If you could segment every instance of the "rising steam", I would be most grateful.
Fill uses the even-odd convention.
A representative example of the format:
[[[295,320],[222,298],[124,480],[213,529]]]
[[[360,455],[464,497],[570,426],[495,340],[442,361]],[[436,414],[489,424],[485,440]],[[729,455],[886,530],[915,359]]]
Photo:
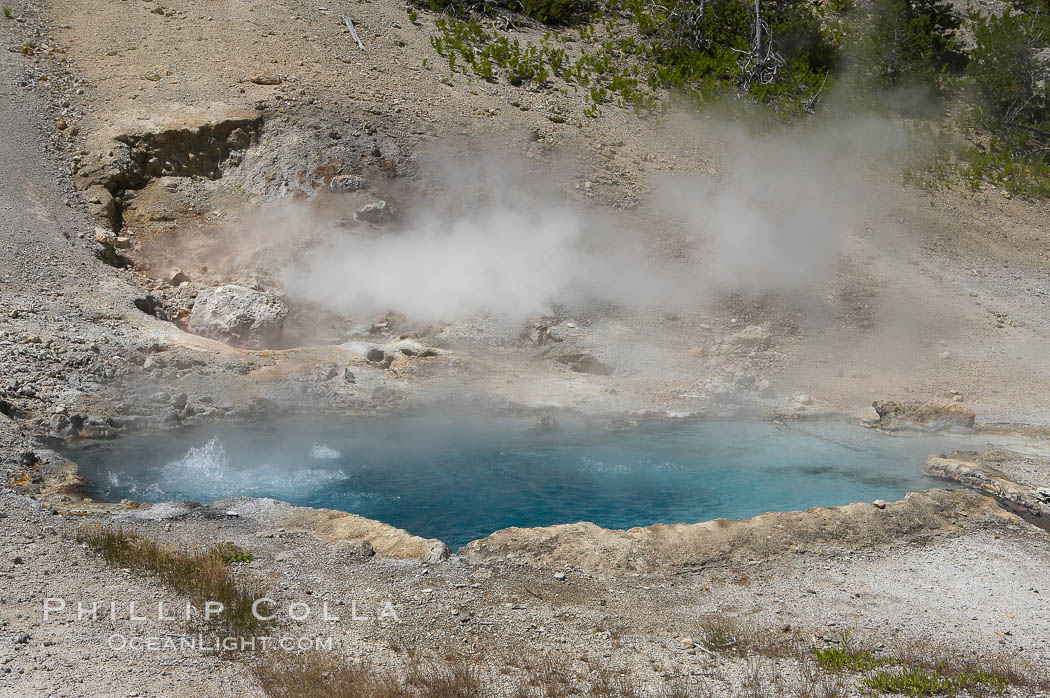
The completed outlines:
[[[630,306],[693,307],[723,292],[759,292],[820,286],[852,237],[866,226],[866,218],[881,207],[885,197],[867,175],[871,163],[885,158],[897,138],[887,124],[870,120],[864,124],[770,136],[727,130],[722,134],[725,156],[715,176],[659,176],[652,182],[654,194],[639,210],[613,218],[576,202],[543,181],[543,175],[484,159],[435,169],[436,194],[405,197],[403,218],[383,231],[340,230],[329,233],[298,262],[284,266],[282,280],[290,300],[318,304],[345,315],[366,316],[393,310],[419,321],[455,320],[481,313],[512,323],[550,310],[552,304],[599,302]],[[679,254],[669,255],[652,245],[657,238],[673,239]],[[281,225],[309,226],[309,212],[283,219]]]

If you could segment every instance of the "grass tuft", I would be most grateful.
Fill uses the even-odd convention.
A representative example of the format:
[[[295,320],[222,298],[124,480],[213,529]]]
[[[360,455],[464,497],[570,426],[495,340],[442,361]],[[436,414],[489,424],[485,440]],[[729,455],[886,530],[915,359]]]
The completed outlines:
[[[861,673],[865,673],[881,667],[900,664],[900,660],[890,657],[876,655],[871,649],[855,646],[849,633],[844,633],[839,646],[815,650],[815,655],[818,665],[827,671],[834,672],[849,671]]]
[[[210,601],[223,603],[225,611],[212,621],[218,626],[214,629],[227,632],[229,636],[246,638],[256,635],[267,628],[267,623],[256,617],[251,608],[255,599],[264,596],[263,591],[251,582],[239,579],[227,568],[228,559],[240,557],[239,562],[252,556],[229,543],[205,549],[185,549],[164,545],[124,528],[96,524],[83,527],[78,533],[77,541],[96,551],[111,564],[154,575],[173,589],[188,596],[197,605]]]
[[[209,548],[209,552],[219,557],[225,564],[242,563],[249,563],[254,559],[254,555],[252,551],[243,549],[231,542],[221,542]]]
[[[897,670],[879,671],[863,679],[861,685],[882,693],[891,693],[909,696],[953,696],[963,690],[973,694],[977,688],[996,694],[1002,694],[1007,686],[1007,680],[999,675],[982,671],[958,673],[948,678],[935,670],[931,671],[922,667],[914,666]]]

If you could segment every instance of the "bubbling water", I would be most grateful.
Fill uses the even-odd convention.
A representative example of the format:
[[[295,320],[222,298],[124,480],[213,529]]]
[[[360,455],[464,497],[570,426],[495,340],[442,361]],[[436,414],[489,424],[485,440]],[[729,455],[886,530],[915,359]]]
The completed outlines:
[[[272,497],[295,504],[351,511],[457,546],[507,526],[539,526],[588,520],[609,528],[754,516],[763,512],[899,498],[907,492],[946,484],[921,475],[921,465],[926,455],[960,449],[983,449],[990,444],[979,436],[890,436],[847,424],[722,421],[648,425],[632,431],[611,433],[572,422],[539,434],[530,421],[506,418],[404,417],[388,418],[299,418],[270,423],[203,427],[189,431],[149,434],[73,448],[68,455],[78,462],[89,495],[102,499],[129,498],[146,502],[183,499],[209,501],[236,496]]]

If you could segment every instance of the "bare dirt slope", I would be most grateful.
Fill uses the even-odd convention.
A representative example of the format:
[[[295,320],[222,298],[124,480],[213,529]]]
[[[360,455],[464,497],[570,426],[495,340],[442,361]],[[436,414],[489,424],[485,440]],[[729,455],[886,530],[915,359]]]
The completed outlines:
[[[51,5],[57,44],[85,87],[66,118],[79,127],[81,186],[95,182],[95,158],[112,146],[113,135],[186,127],[214,117],[257,113],[264,126],[240,165],[215,182],[160,179],[124,195],[126,233],[145,247],[138,260],[160,278],[177,265],[203,285],[223,280],[191,270],[195,257],[169,251],[194,232],[178,221],[195,221],[207,228],[239,208],[301,193],[313,201],[333,172],[356,165],[376,174],[394,196],[398,174],[412,183],[400,198],[408,204],[430,201],[417,190],[425,188],[435,142],[447,156],[482,148],[497,158],[523,157],[584,206],[642,207],[617,214],[656,256],[674,258],[689,247],[681,221],[668,220],[649,196],[660,176],[676,172],[719,178],[740,164],[719,120],[676,113],[649,119],[610,105],[597,120],[581,114],[586,101],[571,93],[487,83],[450,71],[429,43],[435,15],[424,10],[413,24],[402,6],[382,2],[327,6],[233,2],[218,6],[179,1],[105,4],[74,2]],[[479,389],[519,403],[576,405],[598,409],[720,410],[730,393],[768,409],[795,410],[794,394],[811,394],[818,408],[865,415],[873,398],[962,399],[988,421],[1040,422],[1038,388],[1050,379],[1045,318],[1050,303],[1045,205],[1006,199],[994,190],[923,195],[875,178],[869,194],[879,205],[862,228],[842,233],[854,237],[836,270],[793,298],[750,293],[739,296],[710,293],[673,321],[659,308],[591,312],[574,307],[555,321],[579,350],[594,352],[620,369],[608,378],[571,374],[530,347],[510,352],[503,337],[492,357],[493,327],[467,325],[434,338],[473,357],[476,373],[455,380],[480,381]],[[734,334],[746,326],[772,326],[770,340],[734,347]],[[342,17],[353,19],[367,50],[356,49]],[[519,31],[521,41],[538,39],[540,28]],[[858,127],[857,139],[882,136]],[[755,267],[762,269],[761,250],[755,250]]]

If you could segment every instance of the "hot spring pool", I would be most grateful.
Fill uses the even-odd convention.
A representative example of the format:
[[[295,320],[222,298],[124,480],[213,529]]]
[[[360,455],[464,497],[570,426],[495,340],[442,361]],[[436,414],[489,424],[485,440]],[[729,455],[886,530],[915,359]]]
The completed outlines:
[[[534,421],[519,418],[401,417],[377,418],[295,418],[275,422],[212,426],[79,445],[67,453],[80,467],[88,495],[98,499],[154,501],[189,499],[204,502],[241,495],[275,498],[299,505],[345,510],[400,527],[419,535],[441,539],[454,548],[508,526],[538,526],[585,521],[611,528],[753,516],[766,511],[785,511],[881,499],[894,500],[913,490],[950,485],[921,475],[921,464],[930,453],[987,447],[987,439],[979,436],[892,436],[843,423],[807,422],[784,425],[758,421],[716,421],[650,425],[622,433],[564,424],[550,432],[534,433]]]

